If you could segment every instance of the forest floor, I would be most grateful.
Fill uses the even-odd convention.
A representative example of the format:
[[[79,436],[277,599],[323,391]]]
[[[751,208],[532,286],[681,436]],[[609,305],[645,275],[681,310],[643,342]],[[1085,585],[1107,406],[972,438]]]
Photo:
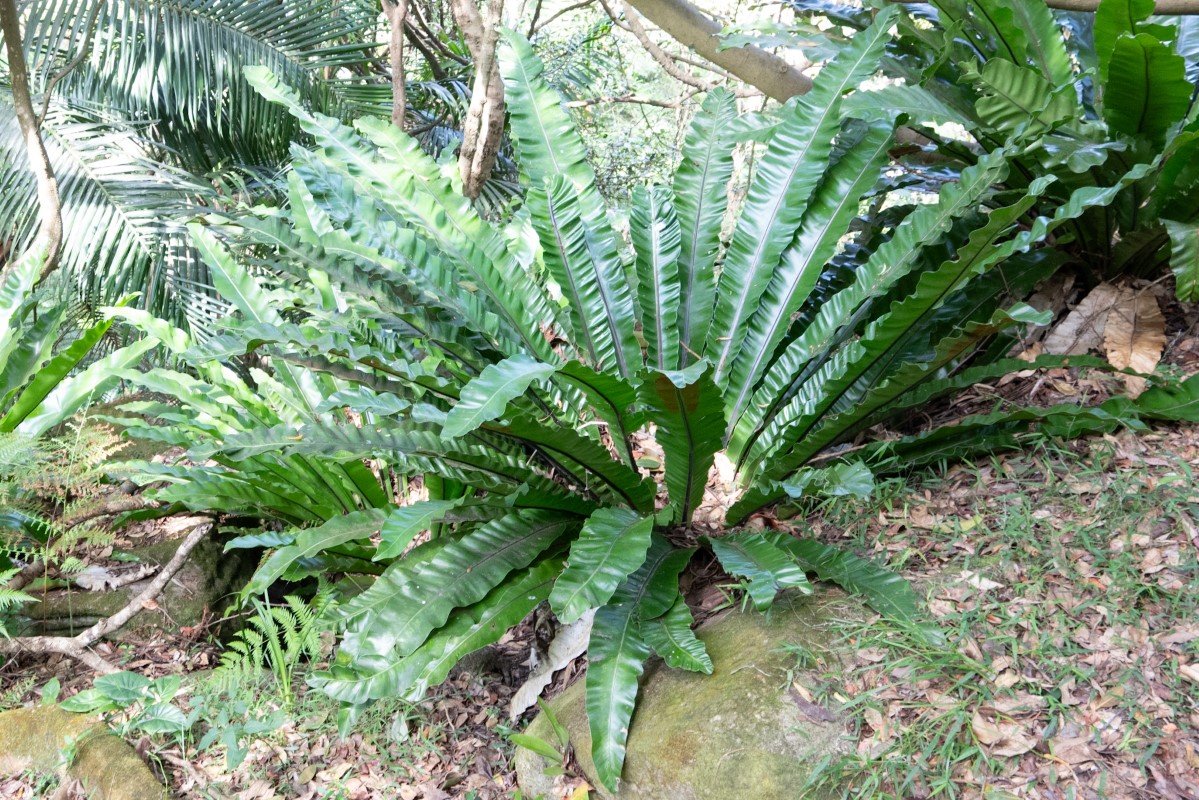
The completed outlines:
[[[1026,451],[885,483],[871,502],[832,502],[801,519],[768,522],[872,555],[902,572],[928,599],[929,611],[951,644],[943,649],[920,644],[877,619],[844,631],[859,655],[849,671],[821,676],[825,696],[849,711],[850,754],[819,767],[813,782],[857,797],[1080,798],[1199,798],[1199,537],[1199,498],[1193,476],[1199,461],[1199,429],[1185,427],[1091,438],[1065,446],[1046,441]],[[131,737],[141,753],[167,777],[180,796],[202,798],[401,798],[405,800],[478,799],[515,796],[506,705],[512,690],[499,675],[460,674],[418,704],[391,702],[373,708],[345,741],[335,735],[337,705],[303,688],[276,731],[251,739],[243,762],[229,770],[221,746],[199,752],[194,740],[177,736]],[[216,645],[158,635],[126,649],[124,666],[152,677],[211,668],[217,656]],[[53,658],[15,661],[0,669],[0,704],[32,703],[47,679],[58,676],[65,696],[91,683],[74,662]],[[0,798],[48,797],[48,784],[17,775],[0,783]],[[256,691],[243,687],[243,700],[264,714],[278,705],[278,693],[266,682]],[[177,700],[187,708],[187,689]]]
[[[811,785],[848,797],[1082,800],[1092,798],[1199,800],[1199,495],[1194,472],[1199,463],[1199,426],[1164,426],[1152,431],[1125,431],[1063,444],[1043,439],[1022,451],[885,481],[869,502],[840,498],[792,519],[758,516],[755,523],[819,538],[884,562],[914,583],[949,645],[934,648],[877,619],[847,627],[843,634],[857,653],[856,663],[831,674],[807,668],[820,699],[847,712],[846,755],[818,764]],[[140,633],[136,630],[110,657],[148,678],[190,674],[173,700],[184,711],[205,704],[194,733],[142,735],[128,716],[110,719],[181,798],[476,800],[517,796],[509,737],[527,722],[507,718],[513,675],[459,673],[418,703],[383,701],[364,714],[346,740],[337,737],[338,704],[303,685],[303,669],[283,678],[295,685],[295,699],[284,708],[278,686],[269,676],[221,694],[209,678],[222,653],[215,628]],[[1123,388],[1111,378],[1080,377],[1062,368],[978,388],[927,414],[940,423],[1008,401],[1043,404],[1071,398],[1094,404]],[[0,710],[37,702],[48,681],[58,679],[61,699],[92,686],[93,675],[68,658],[29,656],[0,663]],[[1199,340],[1194,310],[1168,314],[1165,364],[1184,375],[1199,372]],[[726,578],[697,558],[689,594],[701,619],[726,600]],[[0,776],[0,798],[70,797],[43,776]],[[518,663],[528,651],[534,633],[526,622],[505,645]],[[582,658],[559,673],[549,692],[561,691],[586,665]],[[234,735],[247,718],[270,719],[270,733]],[[219,742],[201,748],[206,729],[246,748],[240,755]]]

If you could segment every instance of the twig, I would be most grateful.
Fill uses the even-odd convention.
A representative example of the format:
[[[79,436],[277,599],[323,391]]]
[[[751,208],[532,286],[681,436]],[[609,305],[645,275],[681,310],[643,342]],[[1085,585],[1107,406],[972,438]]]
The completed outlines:
[[[637,13],[628,2],[622,2],[627,28],[640,43],[669,75],[679,81],[700,91],[708,91],[720,84],[704,80],[687,72],[679,67],[672,54],[668,53],[654,42],[642,24]],[[759,96],[763,93],[757,89],[735,88],[735,94],[739,97],[750,97]],[[615,19],[612,11],[605,1],[604,6],[610,15]]]
[[[62,524],[65,528],[70,528],[99,517],[109,516],[125,512],[160,507],[158,503],[151,501],[142,496],[125,496],[113,499],[103,504],[63,519]]]
[[[11,579],[6,583],[4,588],[13,591],[18,591],[27,586],[45,573],[47,566],[47,562],[43,559],[32,563],[24,567]]]
[[[45,87],[41,111],[37,119],[37,124],[40,128],[46,117],[54,90],[58,84],[86,58],[90,51],[96,22],[100,10],[106,4],[101,0],[96,0],[86,22],[85,29],[85,37],[81,46],[79,53],[49,80]]]
[[[154,600],[182,567],[190,553],[211,531],[213,525],[209,523],[198,526],[192,530],[179,546],[172,557],[146,589],[130,601],[124,608],[73,637],[35,636],[0,640],[0,654],[14,655],[27,652],[48,653],[59,653],[75,659],[103,674],[108,674],[118,671],[115,666],[88,648],[100,639],[120,629]]]
[[[689,99],[697,94],[702,90],[694,89],[687,92],[681,97],[675,100],[663,100],[641,97],[630,94],[617,96],[607,96],[567,102],[562,105],[567,108],[581,108],[608,103],[624,103],[646,105],[669,109],[678,109]]]
[[[543,29],[550,24],[561,17],[573,11],[588,7],[594,4],[595,0],[581,0],[562,8],[538,24],[535,16],[530,28],[530,35],[531,35]],[[541,6],[540,1],[537,8],[539,14]]]

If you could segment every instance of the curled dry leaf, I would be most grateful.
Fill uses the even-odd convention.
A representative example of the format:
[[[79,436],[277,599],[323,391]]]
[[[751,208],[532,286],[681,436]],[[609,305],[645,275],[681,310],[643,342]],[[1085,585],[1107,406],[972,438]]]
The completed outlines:
[[[595,610],[589,610],[578,620],[560,628],[550,645],[545,658],[531,673],[525,683],[520,686],[511,698],[509,710],[511,720],[515,719],[525,711],[533,706],[544,689],[551,681],[555,672],[587,651]]]
[[[1081,355],[1093,350],[1099,350],[1103,344],[1106,323],[1112,308],[1120,302],[1123,296],[1122,290],[1108,283],[1100,283],[1045,337],[1043,353],[1057,355]]]
[[[1199,684],[1199,665],[1189,664],[1179,664],[1178,671],[1180,676],[1194,683]]]
[[[1025,734],[1023,726],[1012,723],[995,723],[988,720],[976,711],[973,716],[971,726],[975,736],[981,744],[987,745],[990,753],[995,756],[1014,757],[1030,751],[1035,747],[1037,741]]]
[[[1126,287],[1120,290],[1120,299],[1109,311],[1104,329],[1103,345],[1106,357],[1113,366],[1119,369],[1131,369],[1141,373],[1151,373],[1158,364],[1166,344],[1165,321],[1155,296],[1148,292],[1138,292]],[[1123,376],[1129,394],[1135,398],[1147,388],[1146,379],[1135,376]]]
[[[981,593],[986,593],[996,589],[1003,588],[1004,584],[991,580],[980,574],[969,570],[965,570],[958,576],[958,581],[977,590]]]

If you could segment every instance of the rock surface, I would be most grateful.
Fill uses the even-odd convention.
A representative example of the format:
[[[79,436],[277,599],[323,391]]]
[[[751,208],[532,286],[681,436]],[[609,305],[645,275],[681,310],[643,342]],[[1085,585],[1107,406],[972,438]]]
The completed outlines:
[[[54,705],[15,709],[0,713],[0,775],[14,775],[29,770],[40,773],[55,773],[79,780],[92,800],[153,800],[167,797],[166,790],[130,745],[108,731],[94,717],[65,711]],[[74,755],[68,757],[73,747]]]
[[[706,645],[715,667],[711,676],[672,670],[655,658],[644,676],[630,733],[626,763],[617,796],[599,788],[590,754],[591,743],[584,709],[585,687],[582,678],[549,705],[569,733],[577,759],[599,797],[626,800],[764,800],[797,798],[813,764],[839,748],[845,722],[836,713],[806,700],[790,683],[798,675],[795,655],[782,649],[783,645],[799,645],[820,657],[834,673],[840,660],[848,661],[850,654],[838,648],[838,621],[863,617],[864,604],[837,591],[820,590],[812,596],[782,595],[768,615],[732,610],[710,620],[696,632]],[[548,764],[542,757],[518,747],[516,758],[517,776],[525,796],[553,799],[552,780],[542,773]],[[550,742],[556,741],[545,715],[538,715],[526,732]]]
[[[197,625],[201,621],[205,607],[217,614],[230,595],[240,589],[254,565],[241,550],[223,554],[223,544],[208,537],[193,550],[184,566],[167,585],[157,601],[161,611],[143,612],[125,629],[112,637],[120,640],[122,633],[149,625],[177,628]],[[157,573],[156,569],[143,579],[112,590],[86,591],[76,587],[32,594],[39,599],[21,609],[22,635],[47,634],[72,636],[122,609],[153,580]],[[178,517],[165,521],[174,525],[168,538],[114,553],[132,559],[125,569],[135,569],[142,565],[157,567],[167,563],[188,533],[196,525],[209,523],[205,517]]]

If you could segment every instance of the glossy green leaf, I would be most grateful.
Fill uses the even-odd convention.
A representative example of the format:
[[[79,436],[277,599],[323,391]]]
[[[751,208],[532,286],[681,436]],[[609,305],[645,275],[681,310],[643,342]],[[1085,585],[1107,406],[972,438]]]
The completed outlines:
[[[440,539],[415,550],[392,566],[366,591],[344,604],[339,612],[346,625],[341,652],[368,670],[379,662],[414,652],[433,632],[444,625],[453,609],[478,602],[514,570],[524,568],[579,524],[575,518],[551,511],[523,510],[486,523],[459,538],[440,545]]]
[[[143,709],[133,720],[134,727],[149,734],[177,734],[188,730],[190,726],[184,713],[178,707],[166,702],[152,704]]]
[[[277,549],[261,564],[243,591],[245,595],[261,594],[274,585],[295,561],[317,555],[331,548],[351,542],[365,540],[378,533],[387,515],[379,509],[366,509],[332,519],[321,526],[297,531],[294,542]]]
[[[869,605],[885,617],[936,642],[945,639],[931,626],[926,624],[927,615],[922,610],[922,603],[910,583],[896,573],[870,560],[856,556],[852,552],[812,539],[799,539],[780,532],[765,534],[771,543],[790,554],[805,570],[815,573],[820,579],[834,583],[851,593],[862,596]]]
[[[896,231],[895,235],[874,251],[866,263],[855,270],[853,282],[823,303],[812,322],[790,342],[768,370],[738,423],[739,428],[730,441],[730,453],[742,459],[746,445],[753,444],[762,421],[778,408],[794,380],[816,354],[825,354],[843,327],[851,321],[865,302],[883,292],[911,270],[921,249],[940,240],[954,220],[974,210],[991,187],[1007,173],[1006,152],[996,151],[981,158],[977,164],[964,170],[957,184],[947,185],[941,190],[937,204],[920,206]],[[760,450],[770,450],[770,440],[756,447]]]
[[[1189,109],[1194,86],[1186,79],[1184,59],[1149,34],[1139,34],[1134,37],[1122,36],[1117,39],[1112,52],[1109,75],[1103,97],[1103,116],[1113,130],[1131,136],[1142,136],[1158,142],[1166,130],[1178,123]]]
[[[799,98],[771,139],[766,152],[758,163],[719,277],[716,304],[705,353],[715,366],[714,381],[723,387],[734,358],[740,352],[749,320],[778,263],[781,253],[791,241],[813,192],[824,173],[834,137],[840,128],[840,104],[842,96],[876,71],[891,28],[898,11],[893,7],[882,10],[870,28],[856,35],[837,57],[823,68],[812,92]]]
[[[64,710],[74,713],[89,713],[115,710],[121,707],[110,698],[102,691],[93,688],[83,690],[63,700],[57,705]]]
[[[531,385],[545,380],[556,371],[554,366],[539,362],[527,356],[518,355],[488,366],[478,376],[463,387],[458,401],[448,414],[442,436],[448,439],[458,438],[503,415],[510,402],[524,394]]]
[[[590,364],[598,370],[624,372],[625,329],[631,330],[633,307],[619,300],[627,291],[620,293],[611,283],[613,276],[606,276],[597,268],[592,238],[584,216],[585,211],[575,184],[563,175],[546,176],[544,189],[535,188],[529,192],[527,200],[530,214],[542,245],[544,264],[564,295],[576,345]]]
[[[631,510],[619,508],[602,508],[588,518],[578,538],[571,545],[567,567],[559,578],[550,597],[550,605],[561,622],[568,624],[577,620],[588,610],[606,604],[621,583],[643,563],[650,544],[650,536],[654,518],[642,516]]]
[[[851,407],[854,416],[863,410],[854,403],[863,375],[882,364],[884,370],[900,356],[897,347],[906,333],[933,313],[949,295],[972,277],[984,272],[1023,244],[1021,238],[1011,239],[1003,246],[998,243],[1010,233],[1014,224],[1053,183],[1052,177],[1047,176],[1034,181],[1016,203],[992,211],[984,225],[973,232],[967,242],[950,258],[934,269],[922,274],[912,293],[869,324],[858,338],[836,351],[799,389],[759,440],[754,453],[765,453],[768,446],[776,446],[775,452],[784,453],[793,441],[797,444],[792,454],[769,466],[769,475],[778,479],[835,440],[843,428],[828,426],[816,431],[817,424],[839,403]]]
[[[361,703],[386,697],[402,697],[414,702],[421,699],[428,687],[441,683],[462,657],[500,639],[508,629],[520,622],[540,603],[545,600],[562,565],[561,558],[549,558],[511,576],[476,603],[452,612],[444,625],[432,633],[422,645],[406,657],[380,660],[377,666],[352,668],[335,663],[328,670],[315,673],[308,682],[330,696],[346,702]]]
[[[598,780],[610,791],[617,791],[625,757],[626,745],[639,686],[639,680],[651,651],[640,632],[634,606],[630,602],[601,607],[595,615],[588,654],[588,669],[586,675],[586,709],[592,737],[592,760],[596,767]]]
[[[738,420],[791,324],[794,315],[809,297],[849,227],[860,211],[861,198],[875,186],[887,161],[892,140],[891,122],[871,126],[862,138],[829,170],[805,214],[792,242],[785,251],[751,318],[743,350],[732,366],[725,392],[730,425]]]
[[[659,370],[673,370],[678,362],[679,344],[678,314],[680,303],[679,261],[681,233],[669,190],[663,187],[639,188],[634,191],[630,217],[630,231],[635,251],[643,335],[646,341],[648,365]]]
[[[665,479],[675,518],[687,523],[703,498],[703,494],[716,452],[720,449],[725,422],[722,398],[712,379],[713,369],[705,360],[681,371],[651,372],[639,390],[649,418],[657,425],[656,438],[665,455]]]
[[[606,312],[604,318],[592,319],[588,307],[575,309],[589,326],[608,325],[612,341],[612,363],[603,362],[594,366],[610,368],[627,377],[636,374],[642,362],[640,347],[636,340],[634,299],[615,237],[582,143],[572,122],[562,105],[562,99],[544,79],[544,65],[536,58],[528,41],[509,30],[499,54],[513,136],[519,153],[521,170],[533,187],[545,186],[552,205],[558,200],[576,214],[594,277],[594,287]]]
[[[431,528],[443,519],[463,502],[465,497],[454,500],[426,500],[399,507],[387,514],[380,530],[380,541],[374,560],[378,561],[391,559],[400,557],[417,535]]]
[[[1147,19],[1154,11],[1154,0],[1101,0],[1095,14],[1093,32],[1094,46],[1099,68],[1099,83],[1106,84],[1109,72],[1111,60],[1117,41],[1123,35],[1136,35],[1138,24]],[[1138,95],[1144,90],[1138,88]]]
[[[711,675],[713,664],[702,641],[697,638],[692,630],[693,618],[684,598],[680,595],[668,611],[662,616],[642,623],[641,632],[646,641],[668,666]]]
[[[586,679],[586,708],[592,739],[592,756],[602,783],[613,790],[618,785],[625,754],[625,747],[641,674],[651,649],[640,632],[641,621],[660,617],[672,606],[678,596],[678,576],[692,556],[694,550],[677,548],[660,535],[653,534],[645,562],[616,590],[611,603],[596,611],[588,653],[589,663]]]
[[[700,357],[708,334],[714,303],[716,262],[720,247],[720,230],[727,206],[727,185],[733,174],[732,124],[737,118],[737,103],[732,92],[721,86],[708,93],[693,119],[682,148],[682,159],[674,178],[674,204],[680,230],[679,276],[680,284],[680,303],[678,321],[681,353],[674,367],[685,367]]]
[[[122,708],[126,707],[143,699],[152,682],[140,674],[128,671],[120,671],[97,677],[93,684],[94,688]]]
[[[637,400],[636,388],[624,378],[608,373],[598,372],[577,361],[570,361],[558,368],[557,379],[582,392],[589,402],[593,412],[609,426],[610,433],[629,466],[634,463],[629,436],[643,425],[643,417],[632,408]]]
[[[1019,136],[1046,132],[1076,113],[1072,86],[1066,91],[1058,91],[1038,71],[1000,59],[990,59],[982,67],[980,71],[973,67],[965,72],[966,78],[974,83],[981,96],[976,103],[976,115],[989,128],[1010,135]]]
[[[737,533],[707,539],[724,569],[732,575],[748,580],[745,587],[755,607],[761,611],[770,607],[779,589],[795,588],[810,594],[811,588],[803,571],[789,554],[760,534]]]
[[[897,84],[853,93],[844,100],[841,109],[843,117],[875,122],[893,123],[900,114],[906,116],[910,122],[925,124],[957,123],[970,128],[970,121],[961,113],[947,104],[925,87]]]
[[[635,472],[632,468],[613,459],[607,449],[595,441],[571,430],[550,428],[527,416],[517,415],[503,425],[488,422],[486,429],[525,444],[534,446],[549,458],[559,463],[582,485],[594,487],[616,497],[638,511],[647,512],[653,508],[654,488],[652,483]],[[576,466],[580,470],[577,475],[572,467]]]
[[[16,401],[0,418],[0,432],[11,432],[30,415],[35,413],[45,397],[57,386],[66,379],[69,374],[91,351],[106,334],[112,323],[107,321],[90,327],[68,347],[57,354],[39,369],[32,380],[18,396]]]
[[[528,750],[554,763],[562,761],[562,755],[548,742],[537,737],[523,734],[511,734],[507,737],[515,745]]]
[[[16,428],[20,433],[36,436],[65,421],[86,404],[99,399],[105,391],[114,386],[122,373],[140,362],[145,355],[155,348],[156,344],[153,340],[140,340],[132,343],[90,363],[83,371],[58,382],[40,401],[35,410],[24,419]],[[24,392],[21,396],[21,403],[25,400]],[[10,419],[7,414],[3,419]]]
[[[1146,418],[1162,420],[1192,422],[1199,421],[1199,378],[1192,376],[1180,382],[1150,388],[1135,401],[1135,409]]]
[[[1171,242],[1170,266],[1176,281],[1176,294],[1179,300],[1185,302],[1199,301],[1199,224],[1162,219]]]
[[[1012,22],[1026,33],[1026,52],[1029,58],[1047,80],[1055,87],[1074,83],[1074,70],[1063,38],[1062,29],[1048,5],[1040,0],[1012,0],[1003,4],[1011,9]]]

